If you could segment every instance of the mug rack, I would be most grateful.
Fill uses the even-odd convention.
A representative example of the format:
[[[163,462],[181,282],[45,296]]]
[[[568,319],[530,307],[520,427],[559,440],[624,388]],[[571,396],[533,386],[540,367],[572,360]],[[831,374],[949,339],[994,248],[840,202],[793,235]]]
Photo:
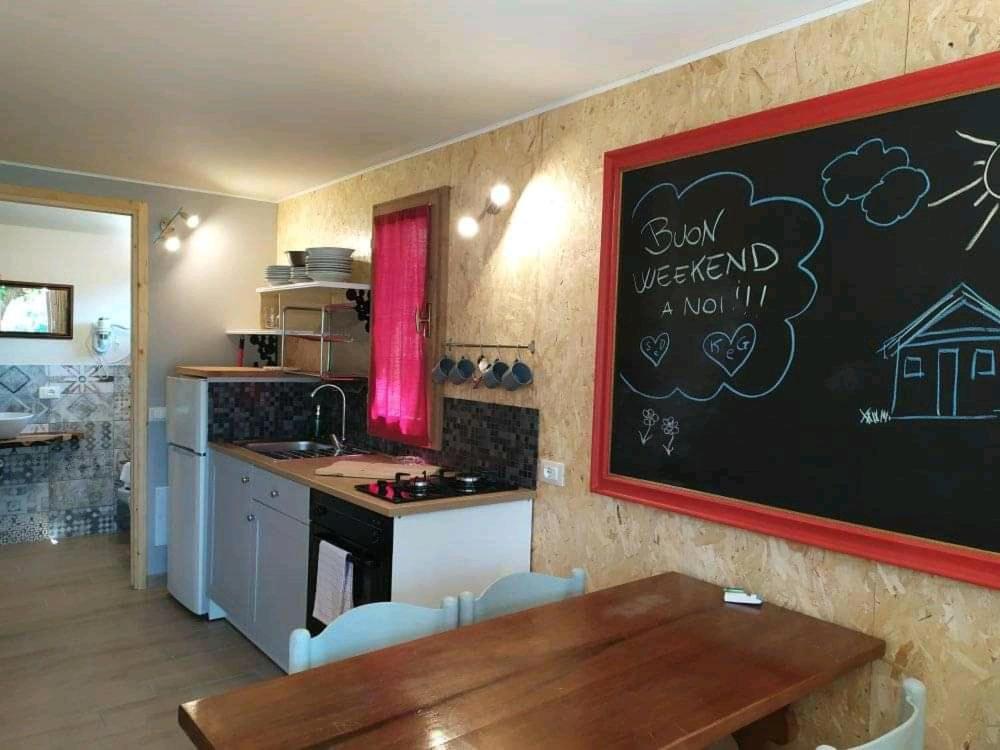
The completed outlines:
[[[529,344],[501,344],[479,343],[462,343],[451,341],[447,341],[443,344],[445,349],[458,348],[463,348],[489,350],[503,349],[524,350],[534,354],[536,353],[536,348],[535,341],[531,340]]]

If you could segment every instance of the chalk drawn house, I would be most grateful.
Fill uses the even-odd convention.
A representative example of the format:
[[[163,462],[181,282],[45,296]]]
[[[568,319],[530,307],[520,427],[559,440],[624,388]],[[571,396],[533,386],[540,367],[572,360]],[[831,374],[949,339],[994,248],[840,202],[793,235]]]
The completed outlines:
[[[1000,347],[1000,311],[963,282],[881,346],[879,351],[887,359],[895,359],[895,373],[892,396],[891,413],[894,419],[991,419],[1000,415],[1000,380],[997,375],[997,351]]]

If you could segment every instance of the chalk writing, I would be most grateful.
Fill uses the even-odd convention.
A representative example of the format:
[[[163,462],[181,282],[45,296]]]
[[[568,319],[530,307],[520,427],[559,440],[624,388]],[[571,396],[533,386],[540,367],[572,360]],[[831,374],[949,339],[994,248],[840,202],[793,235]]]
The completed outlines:
[[[656,411],[651,408],[645,408],[642,413],[642,419],[645,429],[639,431],[640,444],[645,445],[650,440],[653,428],[660,419]]]
[[[739,172],[721,171],[708,174],[681,188],[668,181],[654,186],[638,197],[623,222],[621,256],[621,293],[641,302],[640,315],[645,320],[672,320],[669,339],[662,341],[647,332],[626,330],[644,358],[619,359],[618,379],[632,392],[653,399],[680,398],[706,402],[725,390],[745,398],[761,398],[780,386],[794,361],[796,340],[795,320],[812,305],[819,285],[807,264],[820,245],[824,234],[824,220],[811,204],[794,196],[757,197],[752,178]],[[758,337],[765,345],[755,352]]]
[[[724,370],[728,375],[733,376],[746,364],[756,344],[757,336],[755,327],[749,323],[745,323],[735,330],[732,335],[719,331],[708,334],[703,341],[703,351],[709,359]]]
[[[641,339],[640,344],[642,355],[652,363],[654,367],[658,367],[669,349],[670,340],[669,333],[663,332],[656,336],[646,336]]]

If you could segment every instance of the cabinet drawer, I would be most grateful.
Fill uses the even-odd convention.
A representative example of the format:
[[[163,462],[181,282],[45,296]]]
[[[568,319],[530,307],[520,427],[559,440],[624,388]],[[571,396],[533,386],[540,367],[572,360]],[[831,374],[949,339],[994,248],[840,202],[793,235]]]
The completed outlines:
[[[259,502],[307,524],[309,523],[309,488],[305,486],[257,468],[252,475],[251,490],[252,497]]]

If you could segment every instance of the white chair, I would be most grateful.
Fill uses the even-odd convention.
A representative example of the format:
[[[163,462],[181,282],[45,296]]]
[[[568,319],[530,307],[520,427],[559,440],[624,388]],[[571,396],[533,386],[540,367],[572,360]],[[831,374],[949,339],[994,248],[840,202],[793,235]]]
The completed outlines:
[[[350,610],[335,619],[315,638],[305,629],[296,629],[291,633],[289,641],[289,675],[328,663],[427,636],[455,629],[458,624],[458,601],[453,595],[443,598],[441,608],[427,608],[403,603],[383,602],[364,605]]]
[[[924,740],[926,704],[926,689],[922,682],[913,678],[906,678],[903,683],[903,695],[900,707],[900,724],[892,730],[878,738],[856,747],[851,750],[924,750]],[[821,745],[816,750],[836,750],[831,745]]]
[[[495,581],[478,597],[467,591],[459,594],[459,625],[469,625],[503,615],[583,594],[586,586],[586,572],[580,568],[574,568],[568,578],[528,572],[509,575]]]

